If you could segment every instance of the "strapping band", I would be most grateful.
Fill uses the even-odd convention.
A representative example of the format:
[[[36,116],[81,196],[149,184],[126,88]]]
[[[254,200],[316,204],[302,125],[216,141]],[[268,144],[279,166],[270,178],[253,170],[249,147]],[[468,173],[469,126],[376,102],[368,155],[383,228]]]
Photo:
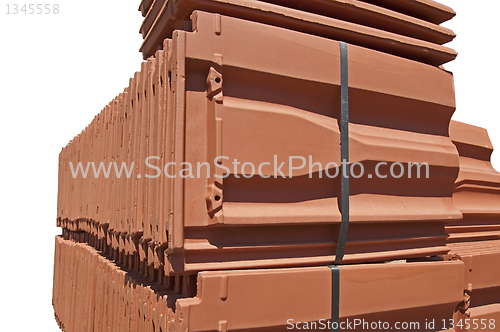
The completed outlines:
[[[331,317],[331,332],[339,332],[339,321],[340,315],[339,306],[340,284],[340,273],[339,268],[335,265],[330,266],[332,273],[332,294]]]
[[[347,44],[344,42],[340,42],[341,68],[341,118],[340,122],[341,142],[341,171],[342,175],[341,184],[341,214],[342,218],[337,245],[335,264],[340,263],[343,259],[349,224],[349,198],[350,194],[349,189],[349,115],[348,92],[348,59]],[[330,268],[332,272],[331,322],[331,332],[339,332],[340,308],[340,271],[337,265],[331,265]]]
[[[335,263],[337,264],[341,262],[344,256],[344,252],[349,224],[349,112],[348,89],[348,59],[347,44],[344,42],[340,42],[341,68],[341,119],[340,123],[341,141],[341,171],[342,175],[341,184],[341,213],[342,219],[337,246]]]

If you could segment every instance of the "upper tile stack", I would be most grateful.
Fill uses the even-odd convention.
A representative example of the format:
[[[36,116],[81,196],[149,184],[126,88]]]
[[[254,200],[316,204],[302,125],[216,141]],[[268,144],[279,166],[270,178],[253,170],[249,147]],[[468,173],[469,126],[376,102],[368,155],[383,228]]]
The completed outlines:
[[[249,0],[143,0],[140,9],[145,18],[140,29],[144,39],[141,51],[145,59],[151,56],[162,47],[164,39],[171,38],[174,30],[191,30],[190,17],[194,10],[199,10],[266,24],[337,40],[433,65],[438,66],[455,59],[456,51],[442,45],[454,39],[455,35],[451,30],[438,25],[454,17],[455,13],[451,8],[430,0],[415,0],[395,1],[373,0],[366,1],[350,0],[310,0],[306,1],[290,0],[269,0],[263,1]]]
[[[315,265],[324,265],[334,261],[341,217],[339,177],[327,178],[326,171],[334,175],[340,164],[340,50],[338,41],[224,15],[195,11],[192,16],[193,32],[175,31],[173,38],[164,40],[165,49],[156,52],[135,76],[127,90],[114,101],[61,153],[59,219],[63,229],[93,233],[92,226],[101,224],[111,246],[120,252],[142,255],[149,249],[138,244],[151,245],[165,266],[166,275],[193,273],[204,270]],[[350,159],[364,166],[365,176],[351,178],[351,222],[343,262],[353,263],[435,256],[447,253],[445,225],[463,217],[453,205],[453,188],[459,169],[459,154],[448,136],[449,123],[455,108],[453,76],[440,68],[354,45],[348,45],[350,129]],[[137,165],[131,178],[73,178],[69,164],[98,162]],[[158,156],[160,168],[170,162],[167,172],[178,176],[185,163],[192,165],[196,176],[157,179],[145,178],[145,173],[152,170],[144,162],[148,156]],[[310,158],[309,167],[291,170],[290,156]],[[410,163],[428,164],[429,179],[414,167],[412,172]],[[403,169],[399,179],[389,176],[395,162]],[[214,172],[196,171],[199,162]],[[214,164],[216,157],[224,157],[219,165]],[[378,172],[382,177],[369,177]],[[255,165],[252,171],[245,164]],[[233,167],[235,159],[241,166]],[[255,175],[247,179],[248,171]]]

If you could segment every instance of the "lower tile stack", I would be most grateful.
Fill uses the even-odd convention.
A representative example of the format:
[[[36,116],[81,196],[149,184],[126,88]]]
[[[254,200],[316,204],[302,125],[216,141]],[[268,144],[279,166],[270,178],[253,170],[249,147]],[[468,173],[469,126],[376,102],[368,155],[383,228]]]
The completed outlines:
[[[332,301],[338,301],[332,294],[332,272],[330,267],[319,267],[217,271],[200,272],[197,276],[160,278],[137,266],[112,259],[112,252],[99,251],[87,244],[76,242],[77,234],[65,232],[64,237],[56,236],[56,252],[53,302],[58,323],[63,331],[152,331],[284,331],[293,329],[330,330]],[[440,331],[451,326],[451,318],[466,320],[468,312],[479,318],[487,318],[490,325],[496,317],[493,306],[467,310],[463,289],[466,264],[460,260],[411,262],[399,261],[386,263],[340,266],[339,306],[340,310],[340,329],[379,331],[390,329],[401,329],[423,331]]]

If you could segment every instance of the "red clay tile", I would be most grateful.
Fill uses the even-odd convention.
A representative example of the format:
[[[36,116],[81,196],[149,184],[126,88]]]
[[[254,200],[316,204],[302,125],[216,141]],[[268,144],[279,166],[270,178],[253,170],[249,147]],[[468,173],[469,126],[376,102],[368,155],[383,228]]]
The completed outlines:
[[[438,2],[430,0],[400,0],[396,1],[388,0],[359,0],[361,1],[373,4],[378,6],[383,7],[431,22],[436,24],[440,24],[453,18],[456,14],[453,9]]]
[[[491,164],[491,156],[493,148],[485,129],[458,122],[452,121],[450,125],[450,136],[460,155],[460,171],[456,181],[453,196],[454,205],[463,213],[463,219],[447,226],[447,232],[451,235],[447,242],[457,242],[500,239],[500,175]]]

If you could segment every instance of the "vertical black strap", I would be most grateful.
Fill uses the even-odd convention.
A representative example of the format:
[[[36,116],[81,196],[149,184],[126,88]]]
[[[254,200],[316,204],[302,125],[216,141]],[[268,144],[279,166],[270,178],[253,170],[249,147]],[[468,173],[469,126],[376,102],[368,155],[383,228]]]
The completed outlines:
[[[339,313],[339,306],[340,284],[340,273],[339,269],[336,265],[332,265],[328,267],[330,267],[332,272],[332,289],[331,322],[331,332],[339,332],[339,321],[340,317]]]
[[[341,184],[341,211],[342,219],[337,246],[335,264],[340,263],[343,259],[349,223],[349,133],[348,129],[349,121],[348,92],[348,59],[347,44],[344,42],[340,42],[341,68],[341,118],[340,122],[341,140],[341,171],[342,175]],[[331,332],[339,332],[340,310],[340,271],[337,265],[331,265],[330,268],[332,272],[331,317]]]
[[[335,263],[341,262],[343,258],[349,223],[349,130],[349,115],[348,92],[348,59],[347,44],[344,42],[340,42],[341,68],[341,119],[340,123],[341,141],[341,171],[342,175],[341,184],[341,199],[340,203],[342,220],[338,239]]]

